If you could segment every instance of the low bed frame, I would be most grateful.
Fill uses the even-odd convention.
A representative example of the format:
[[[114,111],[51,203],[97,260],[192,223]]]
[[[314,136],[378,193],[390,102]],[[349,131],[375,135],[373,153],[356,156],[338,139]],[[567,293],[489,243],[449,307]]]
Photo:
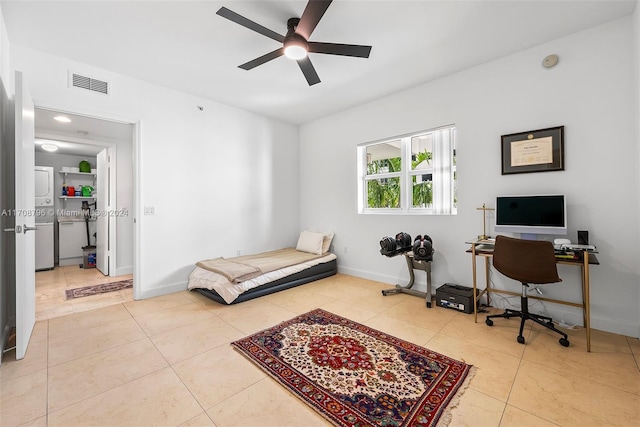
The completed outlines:
[[[337,272],[337,262],[335,258],[334,260],[328,262],[316,265],[307,269],[291,275],[257,287],[249,290],[238,296],[231,304],[238,303],[270,294],[335,275]],[[202,288],[195,288],[194,290],[209,298],[223,304],[227,304],[223,298],[215,291]]]

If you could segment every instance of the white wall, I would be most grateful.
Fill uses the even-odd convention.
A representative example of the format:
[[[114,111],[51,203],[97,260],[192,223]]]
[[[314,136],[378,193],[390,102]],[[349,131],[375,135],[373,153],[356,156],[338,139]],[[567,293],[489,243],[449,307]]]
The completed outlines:
[[[639,321],[640,246],[637,241],[639,230],[638,137],[636,128],[635,97],[628,88],[634,87],[632,51],[633,19],[626,17],[592,29],[563,38],[301,126],[300,168],[301,172],[301,227],[330,229],[336,232],[334,243],[341,272],[392,283],[407,283],[408,275],[403,257],[383,258],[379,253],[379,239],[403,231],[413,235],[430,234],[436,250],[433,265],[433,289],[447,282],[471,286],[471,262],[465,241],[482,233],[482,214],[475,209],[485,203],[493,208],[497,194],[566,193],[568,200],[569,238],[576,240],[576,230],[589,230],[591,242],[599,247],[601,265],[591,269],[592,326],[596,328],[637,337]],[[358,215],[356,200],[356,144],[452,123],[457,126],[458,216],[406,216]],[[501,176],[500,135],[551,127],[565,125],[565,171]],[[552,285],[544,288],[548,296],[579,301],[581,297],[579,268],[559,266],[563,285]],[[568,323],[582,323],[581,312],[570,307],[546,304],[547,310]],[[559,54],[560,62],[555,69],[543,69],[541,60],[550,53]],[[494,273],[493,280],[502,287],[519,291],[519,284],[508,283]],[[424,276],[418,276],[420,290],[425,288]]]
[[[8,84],[12,79],[10,78],[11,74],[10,61],[10,46],[4,18],[0,7],[0,77],[5,83],[6,89],[12,94],[12,89]]]
[[[220,256],[235,256],[238,250],[248,253],[294,245],[299,232],[298,141],[297,127],[187,94],[178,92],[16,45],[11,45],[11,69],[22,70],[29,84],[36,106],[43,105],[82,114],[139,123],[140,141],[136,176],[140,177],[138,198],[140,206],[155,207],[155,216],[138,214],[136,218],[140,233],[140,271],[134,272],[137,297],[142,298],[185,289],[189,274],[198,260]],[[67,74],[69,70],[110,81],[112,90],[110,97],[67,87]]]

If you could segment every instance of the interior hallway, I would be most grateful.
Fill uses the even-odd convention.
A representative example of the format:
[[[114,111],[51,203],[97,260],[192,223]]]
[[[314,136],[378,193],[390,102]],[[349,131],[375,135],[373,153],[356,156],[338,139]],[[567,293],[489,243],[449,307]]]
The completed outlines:
[[[49,319],[69,314],[81,312],[133,300],[133,292],[131,288],[102,294],[67,300],[64,290],[130,279],[134,275],[112,276],[105,276],[97,268],[84,269],[76,265],[56,267],[52,270],[39,271],[35,273],[36,281],[36,321]]]
[[[592,330],[592,353],[586,353],[585,331],[568,331],[571,347],[561,347],[554,333],[529,323],[525,333],[527,345],[518,344],[515,339],[519,323],[516,319],[498,321],[490,328],[482,322],[474,323],[472,315],[434,306],[428,310],[422,298],[402,294],[383,297],[380,291],[390,285],[339,274],[332,277],[236,305],[224,306],[193,292],[186,291],[139,301],[125,301],[111,306],[37,322],[26,357],[16,362],[14,352],[7,353],[0,370],[0,425],[6,427],[22,425],[39,426],[131,425],[142,426],[325,426],[329,423],[228,345],[232,341],[318,307],[476,366],[477,372],[453,412],[452,426],[632,426],[640,417],[640,340]],[[66,269],[48,275],[66,274]],[[76,271],[69,270],[70,279]]]

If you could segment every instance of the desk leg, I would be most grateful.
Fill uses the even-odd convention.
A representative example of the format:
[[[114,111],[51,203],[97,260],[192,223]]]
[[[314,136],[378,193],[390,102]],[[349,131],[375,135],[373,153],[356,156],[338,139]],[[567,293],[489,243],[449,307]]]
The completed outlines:
[[[583,304],[584,322],[586,333],[587,351],[590,352],[591,344],[590,317],[590,285],[589,262],[588,258],[589,258],[588,252],[584,250],[583,257],[582,279],[583,285]]]
[[[472,257],[471,255],[472,263],[472,273],[473,293],[474,315],[474,322],[477,323],[477,296],[476,261],[476,256],[475,245],[472,245]]]
[[[484,257],[485,265],[485,287],[486,291],[485,293],[487,300],[487,306],[491,305],[490,293],[489,288],[490,290],[490,266],[489,257]]]

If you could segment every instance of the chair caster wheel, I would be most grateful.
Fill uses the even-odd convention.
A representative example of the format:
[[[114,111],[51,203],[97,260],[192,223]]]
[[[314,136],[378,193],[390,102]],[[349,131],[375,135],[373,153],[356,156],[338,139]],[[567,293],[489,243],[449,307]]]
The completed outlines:
[[[571,344],[570,343],[566,338],[561,338],[560,337],[559,342],[562,346],[567,347]]]
[[[525,340],[523,336],[518,336],[517,338],[517,342],[521,344],[524,344],[525,342]]]
[[[486,319],[485,322],[488,326],[493,326],[493,321],[490,319]]]

